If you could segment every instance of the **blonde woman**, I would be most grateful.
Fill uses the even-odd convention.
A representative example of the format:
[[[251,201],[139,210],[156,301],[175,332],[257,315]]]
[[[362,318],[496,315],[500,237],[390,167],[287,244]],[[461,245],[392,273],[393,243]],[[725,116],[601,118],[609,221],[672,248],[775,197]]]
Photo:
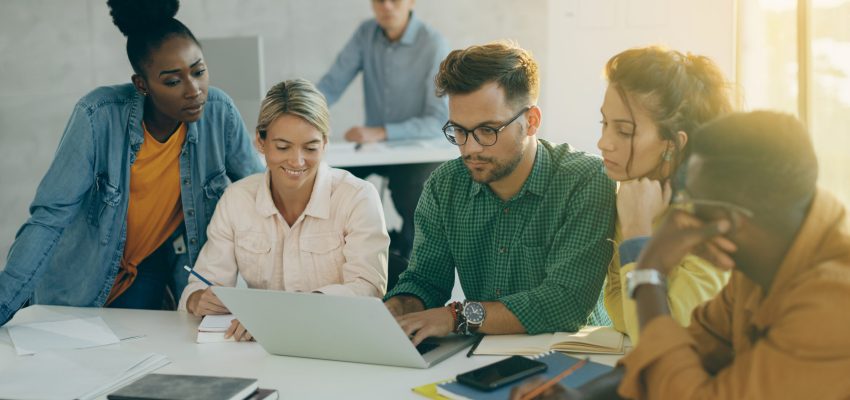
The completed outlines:
[[[689,150],[688,139],[698,126],[731,110],[726,81],[716,64],[704,57],[653,46],[623,51],[610,59],[605,68],[608,85],[602,106],[602,133],[597,145],[603,156],[607,176],[618,182],[616,239],[617,253],[609,267],[604,293],[605,306],[615,328],[629,335],[634,343],[638,340],[639,327],[634,303],[627,294],[627,274],[634,269],[635,262],[644,244],[652,233],[653,223],[666,212],[672,196],[670,183],[680,162]],[[668,301],[673,317],[685,327],[689,324],[691,311],[699,304],[713,297],[726,283],[729,276],[698,257],[689,255],[664,278],[668,287]]]
[[[323,162],[329,128],[328,108],[324,97],[305,79],[283,81],[273,87],[262,102],[256,135],[259,148],[266,161],[268,171],[244,179],[230,186],[225,192],[210,222],[208,241],[200,254],[194,270],[216,285],[234,286],[238,272],[252,288],[321,293],[332,295],[381,297],[385,294],[387,281],[387,258],[389,241],[378,193],[372,185],[342,170],[331,168]],[[228,313],[227,309],[205,284],[192,275],[180,301],[180,308],[199,316]],[[251,336],[236,320],[226,335],[239,340],[251,340]]]

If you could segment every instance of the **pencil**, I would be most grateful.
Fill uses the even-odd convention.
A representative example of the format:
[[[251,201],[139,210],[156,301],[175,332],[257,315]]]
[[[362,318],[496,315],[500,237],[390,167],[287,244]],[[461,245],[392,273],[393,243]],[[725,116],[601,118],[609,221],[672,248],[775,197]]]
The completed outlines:
[[[572,373],[582,367],[589,361],[585,358],[565,370],[558,375],[542,384],[521,398],[521,400],[529,400],[534,398],[538,396],[544,392],[548,389],[553,386]]]
[[[466,357],[468,358],[472,356],[479,345],[483,339],[484,335],[483,334],[479,334],[475,341],[468,352],[467,351]]]
[[[209,286],[214,286],[212,283],[195,271],[187,265],[184,265],[184,269],[188,271],[193,275],[195,276],[204,283]]]

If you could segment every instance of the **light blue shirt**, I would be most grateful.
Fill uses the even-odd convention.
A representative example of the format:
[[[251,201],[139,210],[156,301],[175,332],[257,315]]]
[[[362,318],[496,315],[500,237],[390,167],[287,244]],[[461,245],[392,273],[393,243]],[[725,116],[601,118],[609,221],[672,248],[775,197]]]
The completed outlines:
[[[437,138],[442,136],[441,129],[448,117],[446,98],[436,97],[434,79],[441,62],[448,53],[448,46],[445,40],[437,31],[423,23],[412,12],[407,27],[401,38],[395,42],[390,42],[374,18],[363,22],[340,53],[332,67],[320,80],[318,88],[325,96],[329,105],[334,104],[359,72],[363,71],[363,81],[366,117],[365,125],[374,127],[381,126],[385,128],[388,140]]]
[[[145,98],[130,84],[98,88],[83,97],[74,108],[51,165],[40,184],[30,208],[30,217],[19,230],[9,252],[6,267],[0,273],[0,325],[4,324],[29,298],[35,304],[99,307],[104,305],[119,269],[126,238],[126,219],[130,195],[130,169],[144,140],[142,125]],[[228,183],[264,170],[252,143],[252,139],[231,99],[222,91],[210,86],[203,115],[199,120],[188,124],[186,139],[179,157],[181,201],[184,216],[185,238],[188,250],[184,262],[193,265],[206,239],[206,229],[217,204]],[[175,265],[175,278],[185,286],[189,273]],[[178,297],[183,286],[175,289]]]

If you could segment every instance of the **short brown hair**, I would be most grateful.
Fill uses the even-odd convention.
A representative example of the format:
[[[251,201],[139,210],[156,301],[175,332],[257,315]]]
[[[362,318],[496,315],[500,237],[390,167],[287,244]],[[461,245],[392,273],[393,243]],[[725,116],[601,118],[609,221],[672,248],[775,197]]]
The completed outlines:
[[[505,92],[507,102],[516,106],[522,106],[536,103],[539,93],[539,85],[538,66],[530,52],[519,47],[515,42],[498,41],[482,45],[475,45],[465,49],[452,51],[441,64],[435,79],[436,92],[438,96],[458,94],[467,94],[477,90],[487,83],[496,82]]]

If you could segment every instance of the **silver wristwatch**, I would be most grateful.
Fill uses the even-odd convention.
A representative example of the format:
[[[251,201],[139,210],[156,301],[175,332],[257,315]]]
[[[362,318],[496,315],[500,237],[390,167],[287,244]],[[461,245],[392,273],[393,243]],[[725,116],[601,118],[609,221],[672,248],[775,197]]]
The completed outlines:
[[[484,307],[480,302],[468,301],[464,301],[462,309],[462,315],[465,322],[465,326],[464,333],[468,335],[471,334],[476,333],[483,323],[486,316],[486,311]]]
[[[626,274],[627,288],[627,294],[629,298],[634,299],[634,294],[637,287],[641,285],[647,284],[661,286],[666,286],[666,278],[662,273],[654,269],[640,269],[631,271]]]

